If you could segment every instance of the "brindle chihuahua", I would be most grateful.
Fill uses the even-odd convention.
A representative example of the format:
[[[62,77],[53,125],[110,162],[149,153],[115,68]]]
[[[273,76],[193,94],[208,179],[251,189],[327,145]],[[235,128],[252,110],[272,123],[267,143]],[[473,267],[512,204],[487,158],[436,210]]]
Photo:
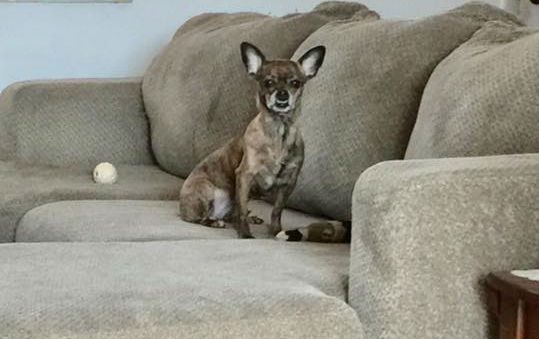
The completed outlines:
[[[281,215],[287,201],[294,188],[304,160],[304,146],[301,133],[296,123],[298,117],[297,108],[305,83],[316,75],[323,62],[325,55],[325,47],[319,46],[311,49],[297,61],[287,60],[267,60],[261,51],[253,45],[245,42],[241,44],[241,55],[248,74],[258,82],[257,105],[259,113],[250,123],[243,134],[231,140],[221,148],[212,153],[196,167],[184,183],[180,195],[180,215],[183,220],[198,223],[212,227],[224,227],[226,221],[231,220],[240,238],[253,238],[249,226],[249,222],[261,222],[259,218],[249,216],[248,203],[250,197],[268,197],[273,200],[270,230],[273,235],[277,235],[281,230]]]

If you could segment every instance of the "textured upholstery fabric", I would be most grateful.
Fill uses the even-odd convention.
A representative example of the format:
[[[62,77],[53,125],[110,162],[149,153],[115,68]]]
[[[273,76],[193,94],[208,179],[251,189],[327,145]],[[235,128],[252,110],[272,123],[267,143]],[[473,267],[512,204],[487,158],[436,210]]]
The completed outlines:
[[[37,206],[55,201],[85,199],[126,199],[165,200],[178,199],[182,180],[168,174],[153,166],[132,166],[126,165],[118,167],[119,177],[118,183],[113,185],[98,185],[93,182],[91,170],[47,167],[0,161],[0,243],[14,241],[17,222],[28,211]]]
[[[114,80],[73,80],[37,81],[17,83],[5,89],[0,96],[0,160],[14,160],[47,165],[92,167],[101,162],[107,161],[119,164],[141,165],[153,163],[150,147],[148,122],[145,114],[142,100],[140,79],[118,79]]]
[[[199,159],[242,128],[253,115],[252,87],[240,62],[237,46],[242,39],[254,42],[270,55],[287,57],[322,42],[329,47],[326,62],[318,77],[306,87],[301,117],[307,150],[306,164],[292,206],[338,219],[349,219],[353,200],[353,248],[345,244],[288,243],[265,239],[237,241],[230,230],[212,230],[182,223],[175,215],[177,201],[151,202],[146,200],[176,200],[183,181],[153,166],[119,166],[119,183],[108,187],[92,183],[90,170],[97,161],[148,165],[151,161],[139,80],[63,82],[18,84],[7,89],[0,99],[0,242],[12,242],[19,219],[18,240],[64,242],[0,244],[0,338],[16,338],[359,338],[409,339],[424,338],[489,338],[482,279],[489,271],[539,267],[539,154],[385,162],[368,169],[357,182],[353,199],[351,190],[356,179],[370,164],[389,159],[402,159],[425,86],[434,69],[444,58],[449,63],[489,29],[512,22],[516,19],[492,7],[474,3],[435,17],[407,22],[364,20],[376,16],[361,5],[330,2],[317,7],[313,13],[276,18],[255,14],[206,14],[193,19],[180,29],[168,49],[156,59],[143,83],[159,162],[168,170],[185,176]],[[504,56],[506,43],[534,54],[509,37],[496,44],[478,41],[476,54]],[[285,224],[307,223],[308,215],[285,213]],[[11,159],[76,167],[68,169],[24,164]],[[302,44],[305,38],[326,22],[353,17],[324,26]],[[490,19],[507,22],[489,25],[467,42]],[[517,91],[518,82],[494,78]],[[92,202],[87,199],[131,199],[127,201]],[[484,114],[478,118],[484,124],[493,120]],[[532,34],[520,40],[535,43]],[[507,142],[519,144],[518,135]],[[282,34],[294,30],[299,36]],[[160,78],[167,71],[171,79]]]
[[[229,139],[239,134],[256,114],[255,99],[256,84],[247,76],[240,54],[240,42],[247,41],[254,43],[270,58],[289,58],[308,35],[329,21],[348,17],[365,8],[362,4],[333,2],[323,4],[313,11],[305,14],[294,14],[279,18],[250,13],[228,14],[204,14],[191,19],[180,28],[167,48],[156,58],[144,77],[143,89],[144,100],[151,125],[153,150],[159,164],[169,172],[186,177],[202,159]]]
[[[323,43],[327,48],[326,59],[317,77],[306,86],[302,102],[301,122],[306,148],[305,162],[295,192],[291,199],[291,206],[308,213],[319,213],[338,220],[351,220],[351,198],[354,184],[362,171],[380,161],[403,158],[415,120],[424,87],[436,65],[467,39],[488,20],[517,20],[512,16],[490,5],[471,3],[440,15],[412,21],[372,20],[350,20],[329,23],[310,36],[295,53],[296,57],[302,55],[308,48]]]
[[[406,158],[429,158],[463,156],[473,156],[539,152],[539,31],[499,22],[491,22],[475,34],[473,38],[461,46],[438,66],[428,83],[415,126],[406,154]]]
[[[39,338],[127,338],[131,339],[144,338],[309,338],[334,339],[362,338],[361,325],[355,312],[345,303],[348,274],[349,245],[294,244],[270,240],[214,240],[199,241],[132,243],[117,243],[5,244],[0,246],[0,290],[10,293],[0,293],[0,338],[34,337]]]
[[[39,206],[25,214],[18,224],[16,235],[16,242],[54,242],[77,241],[144,241],[210,239],[237,239],[237,234],[232,228],[218,229],[185,222],[178,215],[178,201],[131,201],[117,200],[115,201],[63,201]],[[270,220],[271,207],[268,203],[257,201],[251,201],[249,207],[252,215],[256,215],[264,220],[266,224],[250,226],[256,238],[271,238],[267,226]],[[283,228],[288,229],[295,229],[324,219],[320,219],[290,210],[284,210],[283,215]]]
[[[486,157],[399,161],[382,163],[369,169],[360,177],[355,188],[354,197],[350,292],[350,302],[365,325],[366,338],[410,339],[421,338],[495,338],[489,333],[483,279],[491,271],[535,268],[539,267],[539,154]]]

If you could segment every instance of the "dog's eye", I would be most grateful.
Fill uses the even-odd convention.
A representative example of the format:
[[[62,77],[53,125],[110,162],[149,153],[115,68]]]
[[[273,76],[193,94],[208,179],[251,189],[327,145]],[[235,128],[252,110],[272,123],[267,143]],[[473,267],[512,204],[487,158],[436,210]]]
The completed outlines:
[[[298,80],[293,80],[291,83],[292,86],[296,88],[299,88],[301,86],[301,82]]]
[[[264,81],[264,86],[267,88],[269,88],[273,86],[274,85],[274,81],[269,79]]]

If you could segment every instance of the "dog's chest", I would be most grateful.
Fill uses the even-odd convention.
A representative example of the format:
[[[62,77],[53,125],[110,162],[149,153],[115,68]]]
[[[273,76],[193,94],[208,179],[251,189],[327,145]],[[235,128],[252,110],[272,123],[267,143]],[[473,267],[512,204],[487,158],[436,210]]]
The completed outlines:
[[[286,129],[284,126],[278,126],[272,138],[270,138],[265,148],[265,155],[256,176],[256,180],[259,186],[264,190],[269,190],[276,186],[288,185],[290,180],[290,173],[293,168],[300,166],[302,159],[302,154],[298,149],[298,138],[302,138],[295,127]]]
[[[268,161],[268,165],[273,166],[279,166],[286,163],[289,156],[293,151],[293,147],[295,143],[296,131],[295,129],[286,130],[282,125],[277,129],[277,137],[270,139],[272,141],[267,145]]]

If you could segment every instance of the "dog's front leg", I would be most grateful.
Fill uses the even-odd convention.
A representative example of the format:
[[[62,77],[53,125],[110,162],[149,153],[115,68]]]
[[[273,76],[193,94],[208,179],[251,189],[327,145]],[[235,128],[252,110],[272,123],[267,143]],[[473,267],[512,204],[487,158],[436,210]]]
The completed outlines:
[[[271,216],[271,222],[270,229],[271,233],[275,236],[282,230],[281,220],[282,212],[288,199],[288,187],[284,186],[280,186],[277,190]]]
[[[275,199],[273,204],[273,208],[271,216],[271,220],[270,231],[274,236],[278,234],[282,229],[281,220],[282,212],[286,204],[296,185],[298,175],[301,167],[301,162],[298,166],[294,166],[286,170],[285,175],[284,183],[280,183],[280,185],[276,188]]]
[[[282,212],[286,204],[296,185],[299,174],[303,164],[303,148],[301,142],[298,147],[298,156],[285,166],[277,179],[277,184],[271,217],[270,231],[275,237],[282,229],[281,220]]]
[[[246,239],[253,238],[249,226],[249,212],[248,207],[249,195],[254,177],[252,173],[243,170],[241,165],[236,172],[236,205],[234,225],[239,238]]]

